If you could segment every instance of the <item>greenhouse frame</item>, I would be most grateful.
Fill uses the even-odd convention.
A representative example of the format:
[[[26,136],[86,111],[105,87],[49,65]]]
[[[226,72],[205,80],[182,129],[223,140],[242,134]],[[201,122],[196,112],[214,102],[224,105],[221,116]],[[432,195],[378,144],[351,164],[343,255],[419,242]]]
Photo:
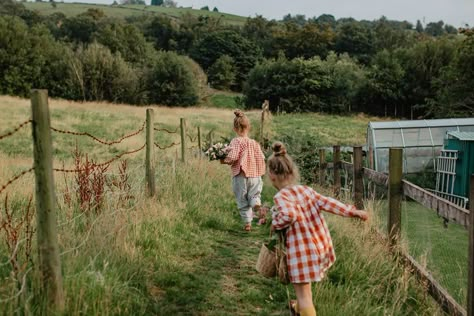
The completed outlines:
[[[448,119],[418,120],[369,122],[367,130],[367,150],[368,164],[369,168],[381,172],[388,173],[389,153],[389,148],[403,148],[403,173],[415,173],[427,170],[435,171],[436,158],[442,149],[447,132],[453,131],[462,132],[474,132],[474,118],[452,118]]]

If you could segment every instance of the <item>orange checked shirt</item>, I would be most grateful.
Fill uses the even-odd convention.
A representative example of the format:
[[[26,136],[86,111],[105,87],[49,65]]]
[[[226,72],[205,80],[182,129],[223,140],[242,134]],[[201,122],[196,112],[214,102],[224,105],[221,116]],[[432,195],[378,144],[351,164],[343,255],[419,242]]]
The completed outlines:
[[[236,137],[230,142],[227,156],[224,160],[224,163],[231,165],[231,171],[233,176],[239,175],[242,170],[246,177],[260,177],[265,174],[265,158],[259,144],[254,140],[247,137]]]
[[[274,196],[275,210],[272,215],[272,224],[275,229],[279,230],[287,228],[286,240],[288,271],[291,283],[303,283],[315,281],[321,281],[325,274],[325,271],[335,262],[335,254],[329,230],[325,220],[321,211],[325,211],[342,216],[355,216],[356,207],[342,203],[337,200],[321,195],[309,187],[301,185],[294,185],[283,188]]]

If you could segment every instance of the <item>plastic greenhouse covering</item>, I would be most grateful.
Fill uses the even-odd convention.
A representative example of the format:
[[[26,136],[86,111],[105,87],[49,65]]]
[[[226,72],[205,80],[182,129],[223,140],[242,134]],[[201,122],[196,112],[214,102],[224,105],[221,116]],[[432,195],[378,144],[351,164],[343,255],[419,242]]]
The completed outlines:
[[[437,157],[442,149],[447,131],[470,132],[474,132],[474,118],[459,118],[455,119],[418,120],[402,121],[369,122],[367,132],[367,146],[369,162],[369,167],[377,171],[384,172],[388,172],[388,154],[391,147],[403,149],[403,169],[405,173],[415,173],[428,169],[433,171],[436,156]]]

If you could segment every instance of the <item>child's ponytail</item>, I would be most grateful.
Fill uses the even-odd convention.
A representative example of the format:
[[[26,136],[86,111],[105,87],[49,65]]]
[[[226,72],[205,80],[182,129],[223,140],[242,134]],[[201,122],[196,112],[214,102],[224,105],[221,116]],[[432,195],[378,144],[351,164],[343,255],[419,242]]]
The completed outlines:
[[[236,109],[234,112],[235,117],[234,120],[234,129],[237,131],[241,132],[246,130],[250,130],[250,121],[246,115],[240,109]]]
[[[283,143],[279,142],[275,142],[272,146],[273,153],[268,160],[268,171],[274,175],[281,180],[287,181],[291,183],[295,183],[299,181],[299,173],[298,169],[296,165],[288,154],[286,148]]]

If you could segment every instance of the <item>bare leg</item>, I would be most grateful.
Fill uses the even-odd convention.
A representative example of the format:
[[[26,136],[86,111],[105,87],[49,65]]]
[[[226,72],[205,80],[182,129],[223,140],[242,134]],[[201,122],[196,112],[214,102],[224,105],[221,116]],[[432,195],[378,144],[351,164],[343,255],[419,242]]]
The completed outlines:
[[[301,315],[316,315],[315,313],[315,309],[313,304],[312,295],[311,283],[300,283],[296,284],[293,284],[297,298],[298,310],[299,311]]]

